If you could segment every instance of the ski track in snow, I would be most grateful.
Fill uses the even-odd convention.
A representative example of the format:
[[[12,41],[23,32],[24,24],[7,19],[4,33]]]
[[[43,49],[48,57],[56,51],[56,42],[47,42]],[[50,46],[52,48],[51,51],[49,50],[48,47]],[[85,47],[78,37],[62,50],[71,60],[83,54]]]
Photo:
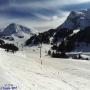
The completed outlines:
[[[39,57],[39,52],[37,48],[34,52],[33,49],[29,49],[22,51],[20,51],[14,54],[5,52],[4,50],[0,49],[0,86],[1,86],[5,84],[13,84],[17,86],[17,90],[90,90],[90,61],[77,60],[69,59],[60,59],[52,58],[43,54],[41,59]],[[42,64],[41,66],[41,61],[42,59]]]

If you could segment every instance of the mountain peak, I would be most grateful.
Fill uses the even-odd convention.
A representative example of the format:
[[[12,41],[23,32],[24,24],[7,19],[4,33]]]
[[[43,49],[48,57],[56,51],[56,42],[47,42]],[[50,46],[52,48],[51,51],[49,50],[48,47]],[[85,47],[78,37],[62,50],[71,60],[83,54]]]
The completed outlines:
[[[37,34],[37,30],[35,30],[32,28],[30,28],[30,29],[22,25],[16,24],[17,23],[12,23],[10,24],[4,29],[0,32],[0,37],[3,39],[12,41],[12,40],[16,42],[20,42],[18,43],[21,44],[23,43],[32,36],[32,35]]]
[[[79,29],[77,28],[84,29],[86,27],[90,26],[90,9],[84,9],[86,10],[75,11],[71,11],[69,15],[65,21],[62,25],[58,27],[59,29],[62,28],[75,29]]]
[[[27,34],[31,33],[31,30],[28,28],[21,25],[14,23],[12,23],[8,25],[3,31],[3,33],[7,36],[11,36],[9,35],[16,34],[22,32]]]
[[[12,23],[7,26],[8,27],[16,28],[18,26],[22,26],[15,23]]]
[[[20,38],[24,38],[24,39],[29,38],[33,35],[36,34],[34,29],[30,28],[32,29],[30,29],[21,25],[14,23],[9,24],[1,33],[0,31],[0,36],[8,37],[6,36],[11,37],[17,38],[15,37]],[[37,31],[36,30],[36,32],[37,32]]]
[[[10,23],[12,24],[8,24],[13,26],[18,24],[15,23]]]

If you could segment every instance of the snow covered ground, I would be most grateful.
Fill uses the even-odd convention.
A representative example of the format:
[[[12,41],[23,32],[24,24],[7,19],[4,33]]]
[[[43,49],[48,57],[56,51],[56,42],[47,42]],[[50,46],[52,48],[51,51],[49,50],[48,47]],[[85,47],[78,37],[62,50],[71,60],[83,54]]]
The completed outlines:
[[[27,47],[24,51],[20,51],[14,54],[5,52],[4,50],[0,49],[0,87],[4,86],[6,84],[12,84],[18,87],[17,88],[16,90],[90,90],[90,61],[77,60],[69,59],[60,59],[52,58],[46,55],[46,53],[43,53],[47,51],[47,48],[45,48],[42,50],[43,54],[41,60],[39,57],[39,48],[36,47],[30,48]],[[42,64],[41,66],[41,62],[42,60]],[[13,90],[15,90],[14,88]]]

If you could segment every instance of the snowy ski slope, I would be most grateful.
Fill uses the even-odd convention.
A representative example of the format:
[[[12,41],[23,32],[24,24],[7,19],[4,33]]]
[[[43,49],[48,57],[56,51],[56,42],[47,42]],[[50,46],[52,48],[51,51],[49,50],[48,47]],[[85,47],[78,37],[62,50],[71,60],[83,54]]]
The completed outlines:
[[[60,59],[52,58],[48,56],[45,55],[44,50],[42,50],[43,54],[41,59],[39,57],[39,48],[28,48],[23,51],[20,51],[14,54],[5,52],[4,50],[0,49],[0,87],[1,87],[5,84],[12,84],[17,86],[17,89],[15,90],[90,90],[90,61],[77,60],[69,59]],[[41,66],[41,61],[42,59],[42,64]]]

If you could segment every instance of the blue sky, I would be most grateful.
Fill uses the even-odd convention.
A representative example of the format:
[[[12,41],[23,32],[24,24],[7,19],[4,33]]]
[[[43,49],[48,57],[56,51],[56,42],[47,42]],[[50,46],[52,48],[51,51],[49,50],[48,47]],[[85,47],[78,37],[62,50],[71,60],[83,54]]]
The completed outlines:
[[[65,19],[68,15],[70,11],[75,10],[77,10],[89,8],[90,4],[89,0],[0,0],[0,27],[2,28],[10,23],[14,22],[20,24],[21,24],[28,27],[33,27],[39,30],[47,30],[51,28],[54,28],[61,24]]]

